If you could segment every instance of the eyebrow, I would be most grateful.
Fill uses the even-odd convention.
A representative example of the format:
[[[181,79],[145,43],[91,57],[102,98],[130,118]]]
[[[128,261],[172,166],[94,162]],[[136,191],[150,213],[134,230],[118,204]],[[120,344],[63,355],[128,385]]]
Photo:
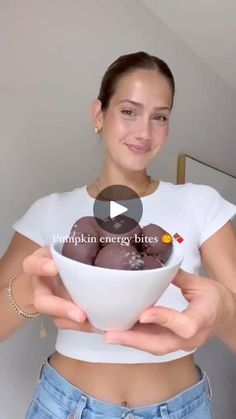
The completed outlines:
[[[138,102],[132,100],[126,99],[122,100],[117,103],[120,104],[124,102],[127,102],[135,106],[137,106],[141,108],[145,107],[144,106],[144,105]],[[155,107],[154,110],[169,110],[170,112],[171,108],[166,106],[163,106],[159,107]]]

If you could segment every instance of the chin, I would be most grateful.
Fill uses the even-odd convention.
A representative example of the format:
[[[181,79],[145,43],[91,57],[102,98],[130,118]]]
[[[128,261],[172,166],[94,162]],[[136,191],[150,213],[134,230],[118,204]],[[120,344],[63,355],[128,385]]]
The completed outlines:
[[[123,169],[130,171],[142,171],[146,169],[148,162],[142,162],[144,163],[138,162],[129,162],[126,164],[125,165],[123,161],[121,165]]]

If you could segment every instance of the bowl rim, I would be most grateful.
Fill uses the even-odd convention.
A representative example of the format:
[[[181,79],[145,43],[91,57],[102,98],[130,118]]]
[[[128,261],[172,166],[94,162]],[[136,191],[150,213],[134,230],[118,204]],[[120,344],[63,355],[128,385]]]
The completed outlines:
[[[55,247],[58,243],[60,244],[60,242],[56,242],[52,242],[49,247],[52,254],[53,254],[53,251],[57,256],[63,260],[69,261],[73,264],[78,266],[78,264],[81,265],[86,266],[88,270],[89,269],[93,271],[97,271],[97,273],[99,269],[101,273],[103,271],[108,272],[108,271],[112,272],[117,271],[121,273],[125,273],[129,275],[133,275],[134,272],[139,275],[144,273],[145,272],[163,272],[169,268],[173,268],[179,265],[180,266],[183,261],[184,257],[184,255],[183,250],[178,247],[179,243],[177,243],[173,242],[173,247],[177,250],[178,254],[178,260],[175,264],[161,267],[157,268],[141,270],[126,270],[122,269],[108,268],[92,265],[87,264],[83,262],[77,261],[69,258],[61,254]]]

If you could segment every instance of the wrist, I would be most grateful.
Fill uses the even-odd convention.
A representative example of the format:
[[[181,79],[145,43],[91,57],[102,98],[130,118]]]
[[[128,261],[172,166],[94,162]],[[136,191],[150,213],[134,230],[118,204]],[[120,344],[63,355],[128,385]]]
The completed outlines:
[[[28,274],[23,272],[18,276],[16,278],[12,283],[12,295],[14,299],[14,300],[21,310],[24,311],[29,314],[33,314],[37,312],[37,311],[34,306],[34,294],[32,276]]]
[[[222,304],[223,308],[222,312],[221,319],[215,333],[216,336],[221,339],[228,338],[231,336],[235,340],[235,331],[236,309],[236,297],[231,291],[224,287],[224,296]]]

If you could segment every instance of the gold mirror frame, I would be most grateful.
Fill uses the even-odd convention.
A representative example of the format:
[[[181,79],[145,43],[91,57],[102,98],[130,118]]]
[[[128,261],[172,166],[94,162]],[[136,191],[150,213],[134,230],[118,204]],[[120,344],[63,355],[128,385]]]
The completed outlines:
[[[231,177],[231,178],[236,179],[236,177],[229,173],[215,167],[211,165],[193,157],[187,154],[180,154],[179,156],[178,154],[177,169],[177,184],[184,184],[186,181],[186,158],[188,158],[197,162],[201,164],[217,171],[221,173]]]

